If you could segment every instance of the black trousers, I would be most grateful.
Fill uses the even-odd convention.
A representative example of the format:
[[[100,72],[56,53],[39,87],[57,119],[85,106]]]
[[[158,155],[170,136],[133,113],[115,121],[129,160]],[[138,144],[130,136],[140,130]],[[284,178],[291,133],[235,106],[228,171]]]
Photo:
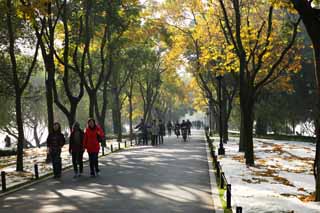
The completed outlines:
[[[97,175],[95,174],[101,170],[99,170],[98,161],[98,153],[88,153],[89,155],[90,172],[91,175]]]
[[[72,152],[72,161],[75,174],[76,173],[80,172],[81,174],[83,171],[83,152],[81,151],[79,152]]]
[[[50,156],[52,160],[53,172],[55,177],[60,177],[61,175],[62,166],[61,159],[61,150],[51,150],[50,152]]]
[[[157,144],[158,139],[157,141],[158,137],[157,135],[152,135],[152,146],[158,145]]]
[[[164,137],[163,135],[159,135],[159,139],[158,137],[159,141],[159,144],[163,144],[164,142],[163,136]]]

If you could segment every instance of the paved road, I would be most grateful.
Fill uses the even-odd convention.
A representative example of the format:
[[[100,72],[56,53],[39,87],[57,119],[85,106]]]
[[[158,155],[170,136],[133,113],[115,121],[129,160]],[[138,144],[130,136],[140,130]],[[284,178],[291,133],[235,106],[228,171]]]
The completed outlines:
[[[184,144],[178,141],[173,137],[165,138],[165,144],[159,147],[139,147],[126,151],[113,154],[100,159],[101,175],[95,179],[88,176],[88,167],[84,168],[87,174],[82,177],[77,179],[73,179],[71,171],[64,173],[62,179],[58,181],[51,179],[14,193],[0,198],[0,212],[26,212],[96,212],[165,213],[175,212],[192,213],[202,213],[213,212],[213,203],[211,199],[211,194],[207,160],[203,136],[199,133],[193,137],[190,142]]]

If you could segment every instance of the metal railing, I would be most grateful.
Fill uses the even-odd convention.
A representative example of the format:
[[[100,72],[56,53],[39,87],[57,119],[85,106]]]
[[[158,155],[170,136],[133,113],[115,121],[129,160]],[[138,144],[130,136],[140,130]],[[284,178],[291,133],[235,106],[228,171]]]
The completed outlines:
[[[226,191],[226,208],[230,209],[232,208],[231,195],[232,197],[231,188],[231,184],[229,184],[224,173],[217,156],[215,153],[215,147],[213,146],[213,142],[210,138],[208,132],[206,132],[206,137],[209,147],[211,156],[213,160],[214,167],[216,171],[216,175],[220,189],[225,189]],[[236,209],[236,213],[242,213],[242,208],[241,206],[237,206]]]

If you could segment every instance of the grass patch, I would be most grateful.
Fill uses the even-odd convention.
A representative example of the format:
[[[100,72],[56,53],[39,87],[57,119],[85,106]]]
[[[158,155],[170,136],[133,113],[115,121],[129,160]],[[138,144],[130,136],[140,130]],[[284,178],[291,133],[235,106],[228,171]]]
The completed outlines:
[[[226,193],[226,189],[220,189],[219,185],[220,185],[219,181],[219,177],[217,177],[217,173],[215,172],[217,172],[215,166],[215,162],[212,162],[214,171],[214,175],[216,176],[217,185],[219,193],[219,197],[221,201],[222,207],[224,211],[224,213],[232,213],[232,208],[228,209],[227,206],[226,200],[224,198],[224,194]],[[212,144],[213,150],[216,150],[216,147],[213,145]],[[210,141],[210,138],[209,139]]]
[[[224,213],[232,213],[232,209],[227,209],[226,199],[225,201],[224,196],[224,195],[226,191],[225,189],[219,189],[219,196],[222,204],[223,210],[224,208]]]

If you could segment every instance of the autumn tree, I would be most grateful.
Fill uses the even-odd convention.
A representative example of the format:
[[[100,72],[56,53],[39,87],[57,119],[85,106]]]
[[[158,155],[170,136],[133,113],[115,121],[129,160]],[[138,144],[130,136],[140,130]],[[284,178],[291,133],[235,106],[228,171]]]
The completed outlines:
[[[233,58],[237,58],[240,86],[241,129],[240,144],[240,151],[245,151],[246,165],[254,165],[253,137],[254,106],[262,90],[268,85],[276,81],[288,72],[299,70],[299,56],[295,56],[295,50],[294,46],[298,29],[299,21],[295,19],[293,15],[277,9],[274,3],[268,3],[257,1],[249,1],[241,2],[237,0],[233,1],[227,1],[219,0],[219,4],[222,23],[222,28],[225,33],[225,39],[231,42],[230,53],[235,53]]]
[[[7,0],[6,2],[2,2],[0,6],[5,13],[6,17],[6,38],[8,43],[4,50],[8,52],[7,56],[6,54],[2,55],[5,63],[7,57],[9,62],[8,69],[10,70],[11,74],[9,82],[13,85],[15,101],[15,119],[18,132],[17,152],[16,171],[23,171],[23,148],[25,143],[24,128],[24,119],[22,109],[22,99],[24,92],[27,87],[32,74],[36,66],[39,46],[39,41],[37,41],[32,33],[30,33],[30,25],[23,20],[21,16],[20,3],[15,1]],[[31,47],[35,42],[36,44],[32,56],[22,55],[20,54],[22,46],[18,41],[20,39],[24,39],[26,43],[30,42]],[[25,48],[32,48],[27,46]],[[38,33],[42,34],[42,31]]]
[[[162,20],[166,25],[171,39],[167,42],[170,47],[171,60],[175,60],[182,65],[187,61],[189,62],[187,70],[192,73],[201,89],[203,90],[208,101],[209,107],[211,114],[215,114],[214,118],[218,118],[218,100],[217,96],[219,87],[218,86],[217,76],[225,75],[222,85],[222,123],[224,141],[228,141],[228,122],[232,108],[232,103],[237,91],[237,82],[234,73],[233,64],[230,60],[226,63],[226,59],[228,49],[224,41],[223,31],[219,27],[219,21],[216,17],[215,11],[212,7],[208,7],[207,3],[201,1],[192,0],[188,1],[171,1],[166,2],[161,6],[164,12]]]
[[[299,13],[306,29],[311,40],[314,54],[315,74],[317,85],[317,91],[318,97],[317,110],[315,120],[316,132],[315,130],[316,136],[316,154],[314,164],[314,173],[316,181],[316,201],[320,201],[320,163],[319,165],[320,157],[320,124],[319,118],[320,98],[320,38],[320,12],[319,8],[320,2],[317,0],[288,0],[277,4],[279,4],[290,8],[293,4],[294,9]],[[292,5],[288,5],[290,2]]]

